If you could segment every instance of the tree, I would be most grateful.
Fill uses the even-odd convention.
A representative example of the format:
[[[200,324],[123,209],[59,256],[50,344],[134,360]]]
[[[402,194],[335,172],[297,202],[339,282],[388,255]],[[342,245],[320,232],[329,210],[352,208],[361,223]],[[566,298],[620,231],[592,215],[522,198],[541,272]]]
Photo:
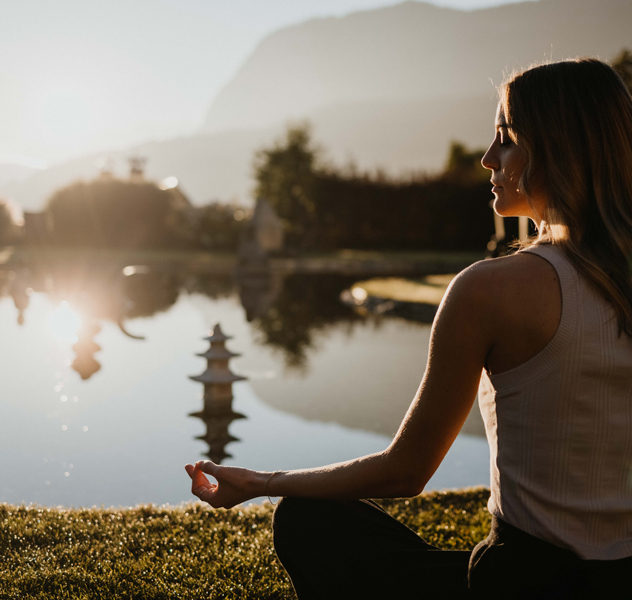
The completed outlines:
[[[20,236],[21,226],[21,212],[18,206],[10,200],[0,198],[0,246],[12,244],[16,242]]]
[[[76,182],[54,193],[46,208],[53,226],[53,238],[56,243],[73,246],[90,246],[116,248],[137,248],[170,247],[185,243],[184,210],[181,199],[169,190],[162,190],[152,182],[134,182],[111,179],[96,179],[89,182]]]
[[[625,48],[613,59],[612,64],[613,68],[618,72],[626,84],[632,94],[632,52]]]
[[[256,159],[257,194],[267,199],[283,220],[286,228],[286,247],[298,250],[326,251],[344,248],[395,250],[432,249],[452,250],[484,249],[493,231],[493,220],[489,205],[489,173],[480,164],[484,150],[470,150],[462,143],[452,142],[445,171],[431,176],[420,174],[405,178],[396,178],[379,171],[373,174],[326,167],[318,163],[318,152],[311,143],[309,127],[303,126],[289,129],[286,135],[271,148],[260,151]]]
[[[315,233],[314,228],[316,207],[314,197],[315,182],[318,169],[317,165],[318,151],[312,144],[310,127],[306,124],[288,128],[284,138],[278,139],[271,148],[260,150],[255,157],[254,167],[257,184],[255,192],[256,196],[265,198],[275,210],[284,223],[287,235],[286,239],[289,246],[300,247],[309,246]]]
[[[444,173],[448,178],[455,178],[464,182],[474,182],[485,181],[489,179],[489,171],[482,167],[481,160],[485,153],[484,149],[469,150],[464,144],[457,141],[452,141],[449,149],[448,156]]]
[[[195,223],[192,229],[193,238],[197,246],[209,249],[227,251],[236,251],[241,237],[247,223],[248,211],[234,205],[215,202],[195,209]]]

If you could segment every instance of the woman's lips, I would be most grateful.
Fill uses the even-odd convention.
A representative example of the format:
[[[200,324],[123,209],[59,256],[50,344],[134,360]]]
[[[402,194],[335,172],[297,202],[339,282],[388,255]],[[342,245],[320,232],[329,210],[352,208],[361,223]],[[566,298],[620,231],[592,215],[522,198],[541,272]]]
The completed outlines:
[[[493,185],[492,192],[495,193],[503,189],[502,186]]]

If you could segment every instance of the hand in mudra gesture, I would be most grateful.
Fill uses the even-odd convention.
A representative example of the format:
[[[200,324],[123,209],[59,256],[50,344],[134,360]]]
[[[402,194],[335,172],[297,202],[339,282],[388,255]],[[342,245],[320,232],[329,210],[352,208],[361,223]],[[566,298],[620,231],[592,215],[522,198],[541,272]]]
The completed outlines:
[[[184,467],[192,480],[192,493],[201,500],[208,503],[214,508],[231,508],[238,504],[264,494],[265,484],[267,474],[243,468],[218,465],[209,460],[199,461],[194,465],[188,464]],[[205,474],[210,475],[218,483],[211,483]]]

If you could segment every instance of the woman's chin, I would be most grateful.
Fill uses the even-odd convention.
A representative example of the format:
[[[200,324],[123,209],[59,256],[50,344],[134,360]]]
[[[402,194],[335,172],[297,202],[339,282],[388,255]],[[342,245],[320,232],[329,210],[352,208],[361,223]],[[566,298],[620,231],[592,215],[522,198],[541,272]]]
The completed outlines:
[[[502,217],[509,217],[516,216],[513,211],[512,211],[506,206],[501,202],[495,200],[493,204],[493,209],[496,214]]]
[[[506,201],[495,192],[495,196],[493,204],[493,209],[496,214],[502,217],[514,217],[523,215],[523,211],[518,207],[514,204]]]

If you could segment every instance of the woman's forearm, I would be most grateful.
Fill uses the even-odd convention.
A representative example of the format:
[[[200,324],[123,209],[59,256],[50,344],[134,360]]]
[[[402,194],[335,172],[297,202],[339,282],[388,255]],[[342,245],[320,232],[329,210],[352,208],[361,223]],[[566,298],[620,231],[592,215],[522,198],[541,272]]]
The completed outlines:
[[[267,496],[306,497],[326,499],[352,500],[365,498],[410,497],[421,493],[432,472],[421,465],[391,445],[386,451],[352,460],[317,468],[274,473],[250,470],[244,468],[218,465],[210,461],[200,461],[195,465],[189,464],[184,467],[192,480],[192,493],[215,508],[228,508],[257,497]],[[217,484],[207,480],[205,473],[214,478]]]
[[[408,497],[420,494],[426,482],[415,474],[409,472],[395,461],[389,451],[385,451],[344,462],[316,468],[279,472],[268,481],[270,475],[266,475],[267,491],[264,484],[263,496],[267,492],[271,496],[310,497],[314,498],[351,500],[365,498]]]

